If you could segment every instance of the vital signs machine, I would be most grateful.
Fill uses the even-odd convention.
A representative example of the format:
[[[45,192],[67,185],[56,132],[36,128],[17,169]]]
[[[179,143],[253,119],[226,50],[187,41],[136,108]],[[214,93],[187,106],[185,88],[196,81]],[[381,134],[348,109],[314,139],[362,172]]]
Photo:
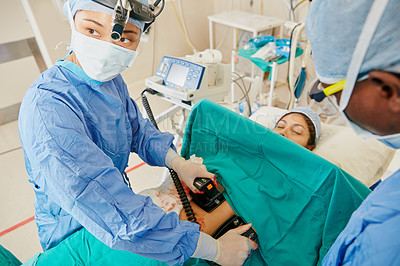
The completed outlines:
[[[216,101],[222,101],[229,91],[231,79],[230,70],[230,65],[219,63],[221,62],[201,63],[201,58],[196,60],[193,57],[189,59],[164,56],[154,76],[147,78],[145,82],[146,86],[157,92],[157,95],[188,109],[197,101],[204,98]]]

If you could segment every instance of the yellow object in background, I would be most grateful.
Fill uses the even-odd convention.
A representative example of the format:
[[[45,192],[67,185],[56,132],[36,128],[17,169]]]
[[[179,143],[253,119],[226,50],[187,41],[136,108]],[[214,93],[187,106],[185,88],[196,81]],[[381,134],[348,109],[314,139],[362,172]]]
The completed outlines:
[[[341,81],[336,83],[330,86],[329,86],[323,90],[324,94],[327,96],[331,95],[340,91],[343,90],[345,84],[345,80],[343,80]]]

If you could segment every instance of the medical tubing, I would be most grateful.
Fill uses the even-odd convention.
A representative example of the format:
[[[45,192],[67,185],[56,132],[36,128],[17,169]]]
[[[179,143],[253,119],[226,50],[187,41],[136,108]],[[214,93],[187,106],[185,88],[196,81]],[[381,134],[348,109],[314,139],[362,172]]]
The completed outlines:
[[[197,220],[194,213],[181,182],[177,174],[173,169],[169,168],[168,169],[175,186],[181,201],[187,217],[189,221],[196,223],[197,223]],[[157,93],[153,90],[149,88],[148,88],[143,91],[141,95],[142,99],[142,102],[147,114],[149,119],[154,126],[159,130],[152,111],[149,104],[147,99],[146,92],[151,93],[149,94],[153,94]]]
[[[289,12],[290,21],[295,21],[295,17],[293,4],[293,0],[290,0],[290,14]]]
[[[176,17],[179,25],[184,36],[186,42],[188,46],[189,46],[193,53],[196,53],[197,51],[188,38],[188,37],[183,26],[180,18],[173,2],[172,1],[170,2]]]
[[[288,71],[287,77],[289,93],[289,101],[287,106],[286,108],[288,111],[290,107],[292,102],[292,98],[293,98],[292,94],[294,94],[294,89],[291,84],[291,73],[293,73],[293,69],[290,64],[294,64],[295,54],[293,60],[291,60],[292,58],[292,48],[294,33],[297,27],[298,27],[303,24],[301,23],[297,23],[299,24],[295,25],[291,32],[290,37],[290,46],[288,58],[288,68],[287,73]],[[295,50],[294,52],[296,55],[297,48],[297,38],[296,40]]]

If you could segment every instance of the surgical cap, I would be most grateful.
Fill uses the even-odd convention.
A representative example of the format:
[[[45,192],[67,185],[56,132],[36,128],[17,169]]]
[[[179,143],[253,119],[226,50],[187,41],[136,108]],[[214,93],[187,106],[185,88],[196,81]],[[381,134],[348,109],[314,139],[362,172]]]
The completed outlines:
[[[308,107],[296,107],[286,112],[281,116],[279,118],[277,121],[278,122],[285,116],[292,113],[299,113],[304,115],[310,119],[314,126],[315,132],[315,144],[316,144],[320,136],[321,128],[321,122],[318,114],[312,109]]]
[[[333,84],[341,80],[345,79],[352,56],[360,34],[367,16],[374,0],[337,0],[333,1],[321,0],[314,0],[311,6],[307,17],[306,26],[306,33],[311,42],[313,53],[313,59],[318,78],[323,82],[329,84]],[[400,54],[397,49],[400,45],[400,4],[398,0],[390,0],[385,10],[372,39],[360,69],[358,77],[363,76],[373,70],[383,70],[400,72]]]
[[[113,14],[113,9],[110,8],[100,4],[91,0],[68,0],[64,5],[63,9],[64,13],[68,16],[68,11],[67,7],[68,3],[69,3],[71,7],[72,15],[74,17],[77,11],[80,10],[86,10],[100,12],[105,13],[111,15]],[[137,20],[134,19],[130,17],[128,21],[128,22],[137,27],[143,32],[144,24],[144,22]],[[148,5],[148,4],[147,0],[136,0],[143,4]]]

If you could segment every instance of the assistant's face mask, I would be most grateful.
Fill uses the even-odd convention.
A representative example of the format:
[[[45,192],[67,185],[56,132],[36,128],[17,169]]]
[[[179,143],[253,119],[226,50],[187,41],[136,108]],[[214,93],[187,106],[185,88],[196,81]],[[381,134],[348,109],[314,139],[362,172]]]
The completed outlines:
[[[352,122],[344,115],[346,117],[347,121],[358,136],[359,136],[366,139],[375,139],[394,149],[400,149],[400,133],[389,135],[384,136],[376,135],[362,128],[356,124]]]
[[[92,79],[102,82],[108,81],[114,78],[127,68],[131,66],[136,57],[138,52],[118,46],[112,43],[89,37],[81,33],[76,30],[70,6],[68,4],[68,13],[72,32],[70,49],[74,51],[84,72]]]

